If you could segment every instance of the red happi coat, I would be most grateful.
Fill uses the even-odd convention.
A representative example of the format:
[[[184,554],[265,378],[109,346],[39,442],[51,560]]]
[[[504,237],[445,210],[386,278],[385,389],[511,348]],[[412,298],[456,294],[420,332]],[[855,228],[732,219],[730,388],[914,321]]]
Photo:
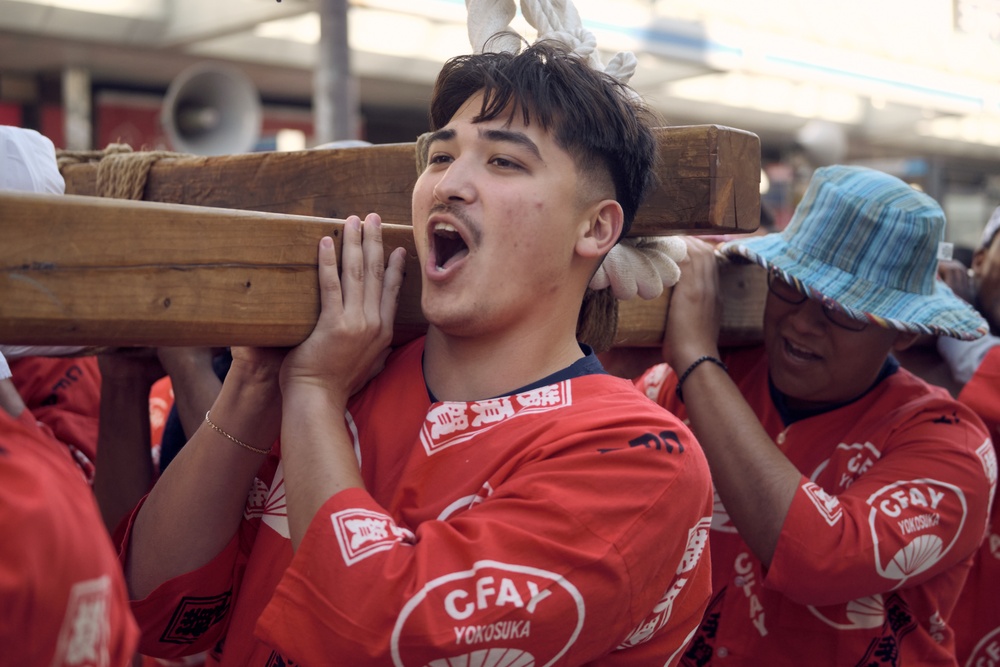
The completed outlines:
[[[487,401],[431,403],[421,375],[422,339],[395,352],[384,371],[349,404],[348,418],[367,491],[351,489],[332,496],[315,516],[297,552],[292,553],[283,503],[284,481],[280,457],[274,456],[262,467],[242,525],[227,549],[205,567],[167,582],[133,607],[144,633],[143,653],[169,657],[211,648],[210,663],[225,665],[425,665],[454,664],[621,665],[674,665],[697,626],[709,597],[709,557],[705,550],[711,506],[711,485],[704,456],[686,426],[641,395],[630,382],[601,373],[579,375]]]
[[[996,479],[996,460],[989,436],[977,415],[943,391],[900,369],[850,404],[785,425],[770,396],[766,354],[761,346],[734,351],[725,357],[732,377],[771,438],[803,476],[786,519],[770,567],[765,569],[742,539],[717,498],[710,539],[713,568],[713,597],[700,631],[684,657],[682,665],[800,665],[840,667],[892,665],[955,665],[955,633],[949,621],[974,553],[981,540]],[[686,411],[674,393],[677,376],[662,364],[647,371],[637,384],[647,395],[685,419]]]

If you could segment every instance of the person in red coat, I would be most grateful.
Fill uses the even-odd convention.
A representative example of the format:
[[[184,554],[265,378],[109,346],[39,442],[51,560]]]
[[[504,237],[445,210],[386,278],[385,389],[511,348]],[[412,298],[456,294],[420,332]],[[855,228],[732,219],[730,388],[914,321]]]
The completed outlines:
[[[990,333],[980,339],[969,342],[946,339],[938,339],[938,349],[959,386],[958,400],[972,408],[988,426],[994,443],[1000,441],[1000,322],[1000,206],[993,213],[984,229],[969,271],[942,270],[942,276],[956,292],[976,307],[989,323]],[[1000,493],[994,497],[989,528],[974,561],[953,616],[956,638],[956,650],[960,667],[976,667],[1000,663],[1000,607],[996,604],[1000,596]]]
[[[379,216],[346,218],[340,259],[329,236],[318,247],[322,311],[311,337],[289,352],[232,348],[233,361],[211,410],[132,516],[122,544],[144,654],[168,658],[208,649],[209,665],[586,665],[617,666],[676,665],[708,602],[710,560],[706,548],[712,488],[702,450],[681,421],[643,396],[629,380],[611,376],[576,336],[582,304],[598,266],[624,236],[651,181],[656,150],[651,118],[624,85],[557,43],[540,41],[520,52],[478,53],[449,60],[435,85],[427,162],[413,189],[412,220],[428,333],[388,352],[404,257],[397,249],[384,259]]]
[[[138,642],[138,628],[130,610],[122,569],[105,527],[89,484],[64,444],[26,408],[11,379],[9,366],[0,354],[0,531],[5,537],[0,542],[0,640],[5,664],[68,667],[109,665],[123,667],[130,665]]]
[[[901,666],[956,665],[956,625],[952,613],[985,529],[996,482],[996,458],[987,429],[971,408],[900,367],[892,354],[924,334],[975,340],[986,332],[986,321],[935,277],[945,218],[937,202],[893,176],[862,167],[837,165],[817,169],[789,225],[780,233],[729,241],[718,249],[698,239],[687,239],[689,256],[671,296],[663,349],[665,363],[650,368],[638,382],[648,396],[687,420],[708,457],[717,496],[710,540],[713,568],[713,598],[698,633],[681,662],[687,666],[720,665]],[[718,252],[736,261],[751,261],[769,271],[762,344],[719,353]]]

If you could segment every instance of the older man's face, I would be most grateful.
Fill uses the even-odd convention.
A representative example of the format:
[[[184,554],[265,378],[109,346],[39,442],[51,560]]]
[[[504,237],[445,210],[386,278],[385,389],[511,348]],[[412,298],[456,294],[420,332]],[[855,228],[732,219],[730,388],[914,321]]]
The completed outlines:
[[[903,333],[870,324],[863,331],[851,331],[833,323],[824,312],[821,302],[815,299],[808,299],[798,304],[792,304],[769,292],[766,302],[763,325],[763,337],[768,356],[769,372],[774,385],[786,396],[789,406],[798,409],[816,408],[851,401],[873,385],[890,351]]]

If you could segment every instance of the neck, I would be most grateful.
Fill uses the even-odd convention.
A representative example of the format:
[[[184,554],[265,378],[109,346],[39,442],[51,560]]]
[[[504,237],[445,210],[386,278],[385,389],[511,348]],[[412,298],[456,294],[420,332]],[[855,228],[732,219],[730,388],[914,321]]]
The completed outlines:
[[[433,395],[440,401],[466,401],[481,400],[509,393],[567,367],[584,356],[575,336],[575,329],[549,335],[534,332],[518,335],[509,333],[494,337],[469,337],[451,336],[431,325],[426,338],[423,364],[425,381]]]

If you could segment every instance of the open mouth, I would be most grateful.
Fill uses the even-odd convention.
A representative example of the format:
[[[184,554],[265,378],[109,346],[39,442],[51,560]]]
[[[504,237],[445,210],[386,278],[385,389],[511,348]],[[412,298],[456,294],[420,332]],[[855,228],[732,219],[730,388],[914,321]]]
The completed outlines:
[[[784,347],[787,355],[792,358],[804,361],[813,361],[821,359],[821,357],[809,351],[795,345],[786,339],[784,342]]]
[[[439,223],[434,227],[433,236],[436,264],[438,269],[444,269],[458,261],[468,254],[469,248],[455,227],[448,223]]]

